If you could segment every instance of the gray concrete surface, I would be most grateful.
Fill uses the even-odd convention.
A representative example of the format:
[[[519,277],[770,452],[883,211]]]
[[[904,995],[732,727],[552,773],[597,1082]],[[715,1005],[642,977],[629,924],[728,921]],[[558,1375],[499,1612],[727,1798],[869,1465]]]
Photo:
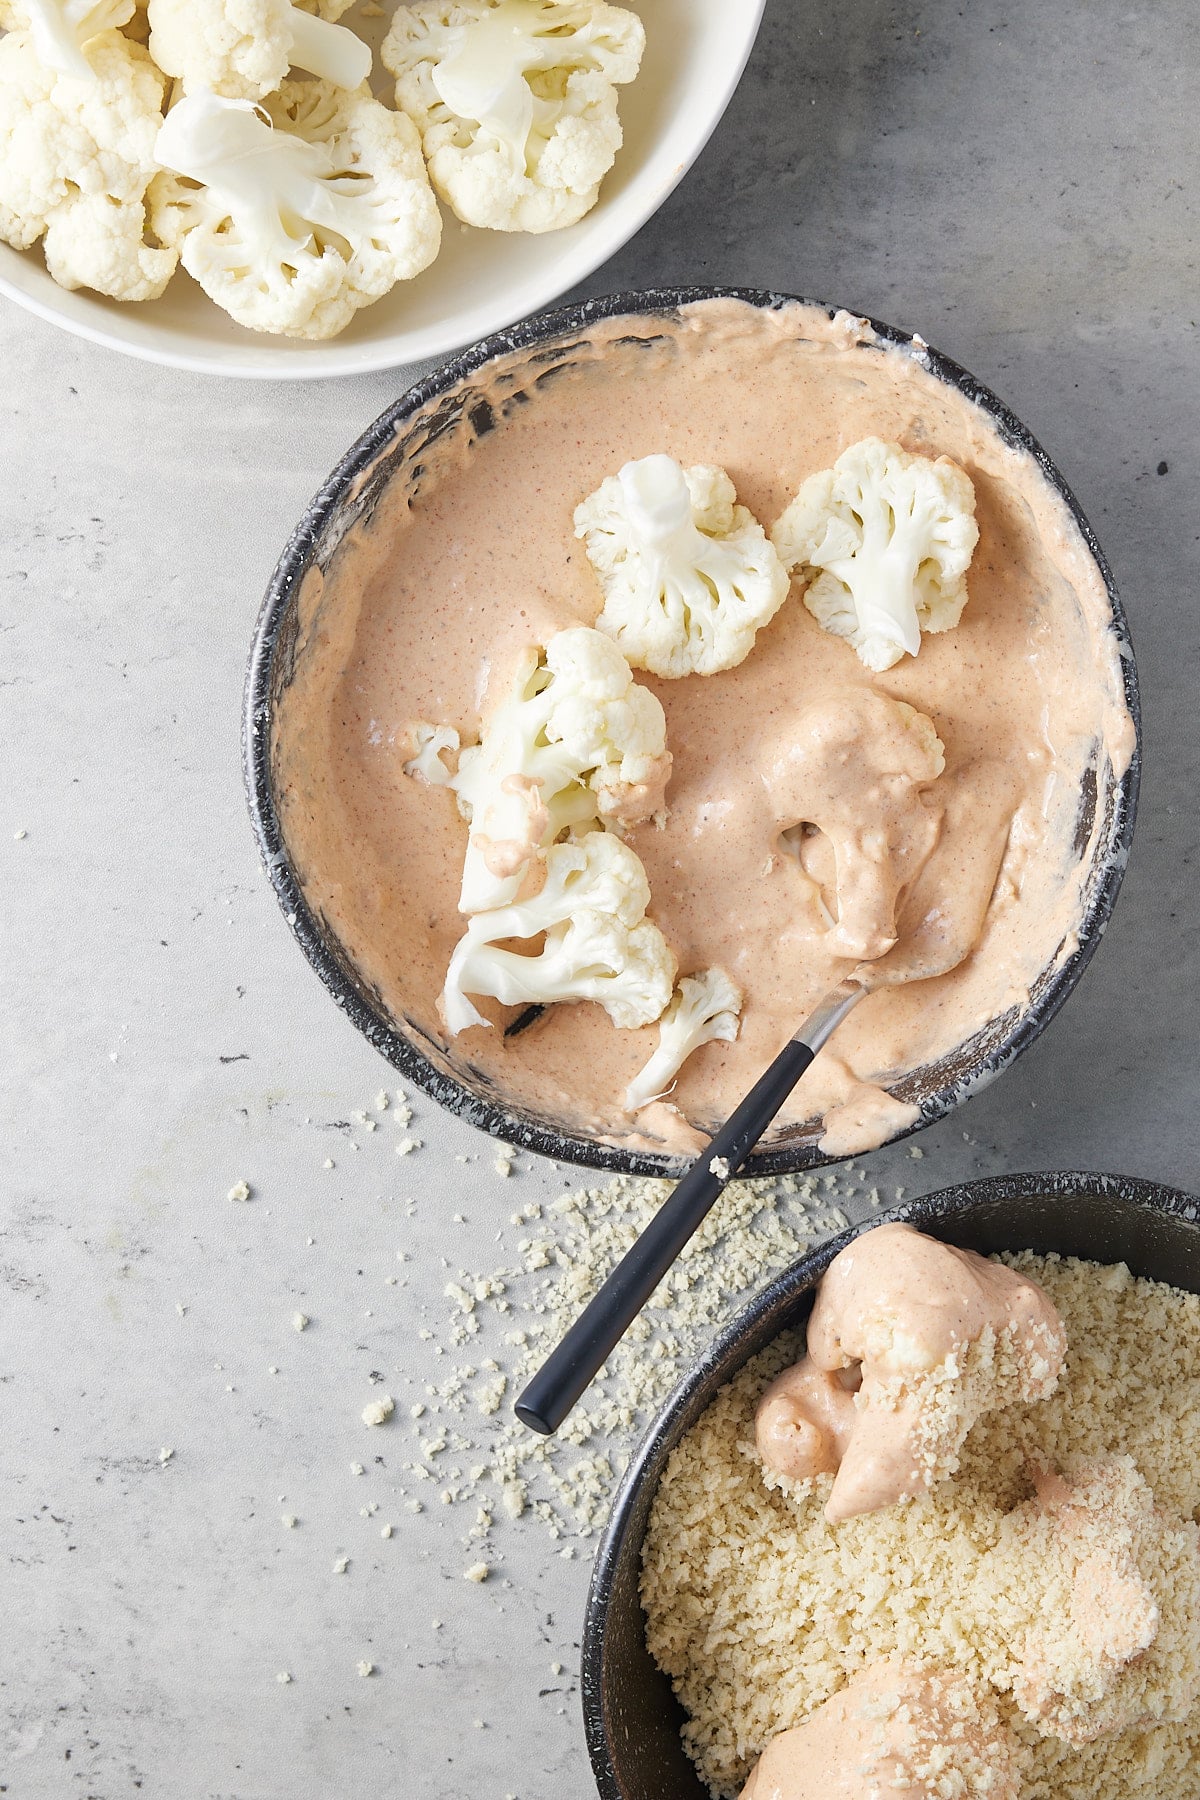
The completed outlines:
[[[149,1795],[171,1800],[333,1800],[362,1791],[428,1800],[583,1800],[591,1792],[574,1678],[589,1546],[567,1559],[536,1517],[505,1526],[486,1585],[460,1579],[474,1557],[460,1508],[402,1510],[400,1434],[368,1433],[358,1418],[377,1370],[401,1399],[437,1366],[422,1318],[436,1322],[447,1271],[503,1228],[514,1205],[560,1191],[561,1175],[524,1157],[509,1183],[493,1174],[491,1145],[423,1103],[413,1126],[424,1148],[400,1164],[386,1135],[354,1125],[388,1074],[305,968],[257,866],[241,796],[238,733],[243,660],[259,596],[280,545],[322,473],[403,383],[400,374],[300,387],[241,386],[144,367],[83,345],[7,306],[0,313],[0,872],[0,1015],[4,1023],[0,1290],[0,1792],[24,1800]],[[779,286],[913,327],[995,387],[1046,444],[1081,497],[1114,566],[1132,621],[1143,683],[1147,756],[1138,842],[1114,924],[1082,987],[1049,1033],[1004,1079],[924,1138],[925,1160],[885,1152],[867,1161],[870,1178],[927,1189],[975,1172],[1082,1165],[1200,1186],[1196,1017],[1200,986],[1195,882],[1200,448],[1198,50],[1192,6],[1087,0],[849,0],[837,9],[773,0],[746,80],[701,162],[652,224],[589,283],[589,290],[698,279]],[[239,1207],[225,1193],[244,1176],[255,1197]]]

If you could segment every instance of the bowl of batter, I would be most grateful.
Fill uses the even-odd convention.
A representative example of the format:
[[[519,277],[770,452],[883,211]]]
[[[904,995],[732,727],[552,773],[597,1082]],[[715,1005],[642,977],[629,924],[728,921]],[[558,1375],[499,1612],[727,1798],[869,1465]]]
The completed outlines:
[[[826,306],[763,292],[689,289],[614,296],[543,316],[479,344],[402,395],[360,439],[321,488],[280,559],[258,622],[248,675],[245,750],[250,807],[261,851],[290,925],[333,997],[392,1064],[446,1106],[500,1137],[557,1158],[650,1175],[671,1173],[702,1145],[820,996],[847,973],[819,868],[782,838],[792,770],[811,768],[811,719],[867,721],[885,701],[931,718],[944,748],[938,848],[920,879],[952,911],[988,864],[984,907],[968,958],[948,976],[871,993],[807,1075],[749,1166],[751,1174],[806,1168],[892,1140],[939,1117],[1006,1066],[1055,1014],[1089,960],[1114,904],[1132,835],[1139,766],[1137,678],[1125,619],[1107,564],[1077,503],[1044,452],[995,396],[916,337]],[[626,461],[660,454],[728,470],[740,501],[770,528],[811,474],[869,436],[959,464],[973,482],[979,533],[962,620],[883,673],[872,672],[792,594],[737,668],[678,681],[637,673],[662,703],[673,766],[665,820],[626,833],[649,878],[652,914],[684,970],[727,968],[745,995],[737,1041],[707,1043],[687,1063],[667,1102],[629,1116],[621,1095],[656,1043],[655,1028],[617,1030],[598,1004],[552,1005],[528,1025],[515,1008],[491,1007],[490,1026],[450,1038],[437,1002],[463,919],[457,908],[465,829],[452,794],[406,775],[413,719],[451,725],[465,744],[477,736],[489,677],[560,630],[595,623],[602,597],[571,524],[575,506]]]

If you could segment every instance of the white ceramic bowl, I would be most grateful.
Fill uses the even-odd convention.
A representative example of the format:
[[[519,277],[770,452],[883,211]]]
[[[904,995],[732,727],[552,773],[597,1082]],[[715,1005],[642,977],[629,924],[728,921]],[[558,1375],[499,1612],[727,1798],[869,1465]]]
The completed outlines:
[[[91,341],[158,363],[201,372],[251,378],[310,378],[355,374],[435,358],[537,311],[583,279],[624,244],[663,203],[703,148],[732,96],[757,34],[765,0],[631,0],[647,27],[647,48],[639,78],[620,92],[625,142],[593,212],[571,229],[535,236],[463,228],[447,211],[442,250],[430,269],[361,312],[342,335],[326,343],[310,343],[249,332],[228,319],[181,270],[158,301],[123,306],[81,290],[70,292],[58,287],[46,273],[39,248],[22,253],[0,243],[0,291],[39,316]]]

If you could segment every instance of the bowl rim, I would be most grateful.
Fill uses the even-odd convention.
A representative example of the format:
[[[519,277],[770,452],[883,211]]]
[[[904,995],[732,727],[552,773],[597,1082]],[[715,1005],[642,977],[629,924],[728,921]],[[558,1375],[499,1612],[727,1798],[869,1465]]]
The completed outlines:
[[[433,1065],[418,1047],[384,1020],[351,983],[317,928],[292,866],[272,793],[270,774],[271,676],[281,628],[329,516],[413,415],[502,356],[578,335],[595,323],[619,316],[673,315],[682,307],[705,300],[733,299],[767,311],[800,305],[834,317],[845,308],[778,291],[727,286],[693,285],[619,292],[552,309],[478,341],[411,385],[361,434],[323,482],[291,534],[269,581],[254,630],[245,683],[243,721],[243,773],[252,826],[262,861],[290,928],[338,1006],[394,1068],[450,1111],[494,1136],[551,1159],[618,1173],[657,1178],[676,1176],[690,1158],[602,1143],[526,1119],[500,1102],[485,1099]],[[1128,767],[1112,787],[1113,822],[1107,859],[1079,923],[1076,948],[1054,969],[1040,996],[968,1075],[950,1080],[922,1101],[920,1118],[886,1141],[894,1144],[942,1118],[1001,1071],[1035,1040],[1060,1009],[1093,955],[1115,905],[1133,836],[1141,768],[1141,713],[1136,665],[1128,622],[1107,560],[1075,496],[1043,447],[1000,399],[966,370],[914,334],[869,318],[864,321],[878,341],[914,353],[929,372],[983,410],[1006,445],[1028,455],[1067,508],[1104,582],[1119,653],[1124,697],[1136,736]],[[809,1145],[786,1145],[754,1154],[744,1168],[747,1177],[792,1173],[845,1161]]]
[[[766,1318],[777,1316],[815,1286],[837,1254],[856,1238],[884,1223],[906,1222],[917,1227],[966,1214],[995,1201],[1046,1198],[1071,1200],[1085,1193],[1199,1223],[1200,1196],[1146,1178],[1073,1170],[998,1175],[957,1183],[909,1201],[852,1225],[813,1248],[759,1290],[716,1335],[679,1378],[637,1444],[614,1495],[593,1564],[585,1607],[581,1645],[580,1688],[586,1743],[600,1800],[625,1800],[609,1750],[604,1721],[604,1671],[608,1614],[614,1581],[633,1512],[644,1497],[645,1484],[669,1452],[715,1397],[700,1392],[720,1369],[722,1387],[748,1359],[725,1371],[726,1361]]]
[[[177,349],[127,336],[104,323],[109,302],[84,290],[85,299],[96,302],[96,318],[76,316],[54,300],[59,291],[48,276],[50,298],[26,288],[4,271],[6,257],[0,253],[0,295],[47,323],[86,341],[156,366],[174,368],[188,373],[254,381],[311,381],[377,373],[445,356],[479,336],[499,333],[530,305],[541,310],[590,276],[621,249],[655,216],[701,155],[727,111],[757,42],[767,0],[746,0],[733,12],[741,17],[741,37],[720,78],[709,90],[709,107],[702,125],[688,136],[685,153],[667,161],[632,204],[619,203],[601,216],[586,215],[579,225],[593,224],[581,239],[558,256],[535,297],[526,278],[509,286],[516,289],[516,300],[479,302],[452,330],[436,325],[398,331],[380,343],[330,340],[298,354],[293,340],[272,338],[270,334],[247,332],[244,352],[238,339],[239,361],[227,362],[219,351]],[[655,151],[653,144],[639,167],[643,174],[654,171]],[[136,308],[123,308],[122,315],[135,329],[139,324]],[[458,224],[448,206],[442,205],[444,229]],[[23,258],[26,253],[12,249],[11,255]]]

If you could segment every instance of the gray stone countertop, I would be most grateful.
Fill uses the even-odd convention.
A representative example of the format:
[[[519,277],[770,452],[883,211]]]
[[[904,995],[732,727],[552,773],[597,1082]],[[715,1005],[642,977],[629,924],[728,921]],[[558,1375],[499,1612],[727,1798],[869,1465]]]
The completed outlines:
[[[25,1799],[334,1800],[360,1792],[439,1800],[584,1800],[591,1791],[575,1678],[591,1538],[557,1536],[535,1510],[473,1539],[476,1503],[439,1505],[436,1479],[416,1512],[411,1409],[448,1368],[446,1281],[521,1256],[510,1214],[582,1183],[525,1155],[502,1180],[492,1143],[417,1097],[411,1131],[422,1147],[398,1160],[393,1119],[371,1111],[390,1073],[332,1005],[295,946],[257,864],[240,787],[239,718],[244,660],[259,597],[281,544],[325,470],[406,382],[403,372],[315,385],[243,385],[141,365],[79,342],[7,305],[0,312],[0,794],[0,1014],[4,1021],[0,1227],[0,1793]],[[588,291],[696,280],[771,286],[843,304],[917,330],[996,389],[1048,448],[1077,492],[1113,565],[1137,643],[1146,718],[1143,800],[1135,851],[1113,925],[1081,987],[1043,1039],[1003,1078],[919,1142],[866,1159],[864,1185],[924,1191],[979,1172],[1085,1166],[1198,1186],[1197,670],[1200,456],[1198,43],[1191,5],[851,0],[835,9],[773,0],[747,77],[703,158],[653,222],[588,284]],[[468,1408],[455,1427],[484,1462],[503,1417]],[[359,1413],[384,1387],[398,1399],[395,1420],[371,1432]],[[487,1582],[462,1578],[484,1556]]]

